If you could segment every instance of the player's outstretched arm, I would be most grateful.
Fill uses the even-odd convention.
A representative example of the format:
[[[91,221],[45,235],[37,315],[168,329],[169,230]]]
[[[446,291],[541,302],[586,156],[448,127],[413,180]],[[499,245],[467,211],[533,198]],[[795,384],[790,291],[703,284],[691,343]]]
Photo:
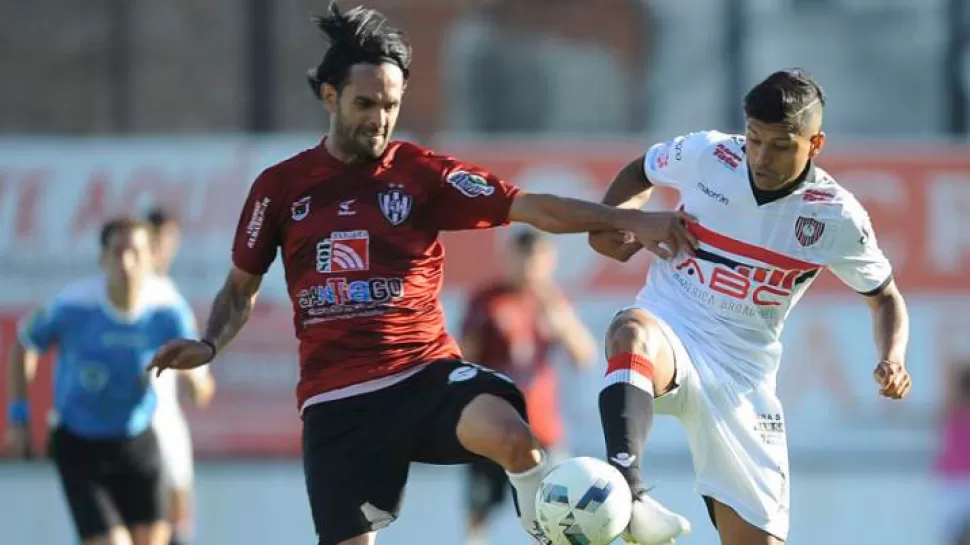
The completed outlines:
[[[864,296],[872,312],[875,340],[879,357],[879,362],[873,375],[880,388],[880,394],[891,399],[900,399],[906,396],[911,388],[911,378],[905,366],[905,358],[909,337],[909,317],[904,298],[892,280],[876,294]]]
[[[168,343],[156,353],[150,367],[160,373],[165,369],[192,369],[209,363],[239,332],[247,321],[254,306],[263,276],[248,273],[234,266],[230,271],[222,288],[213,302],[205,332],[201,340],[179,340]]]
[[[602,202],[606,205],[632,209],[639,209],[648,201],[651,194],[653,185],[643,171],[643,155],[628,164],[617,173],[607,190]],[[625,263],[643,247],[635,238],[626,233],[616,230],[594,231],[589,234],[589,245],[598,253]]]
[[[691,252],[697,247],[696,239],[688,232],[685,222],[691,218],[681,212],[649,212],[613,207],[571,198],[547,194],[521,192],[516,197],[512,205],[509,217],[511,221],[529,224],[540,230],[552,233],[575,233],[608,230],[617,230],[631,233],[634,239],[661,257],[668,258],[683,250]]]

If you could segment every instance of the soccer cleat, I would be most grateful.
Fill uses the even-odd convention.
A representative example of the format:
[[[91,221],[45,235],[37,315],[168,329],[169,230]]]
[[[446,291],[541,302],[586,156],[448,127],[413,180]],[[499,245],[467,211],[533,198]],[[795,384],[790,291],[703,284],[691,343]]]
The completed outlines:
[[[650,497],[644,491],[635,495],[631,519],[628,529],[621,537],[630,545],[671,545],[675,543],[675,538],[690,533],[690,524],[687,519],[667,509],[658,502]]]

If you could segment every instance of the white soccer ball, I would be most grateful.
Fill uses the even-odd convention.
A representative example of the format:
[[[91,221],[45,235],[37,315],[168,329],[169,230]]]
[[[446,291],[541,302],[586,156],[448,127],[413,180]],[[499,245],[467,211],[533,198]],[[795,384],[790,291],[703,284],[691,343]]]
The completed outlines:
[[[619,471],[604,461],[587,457],[577,457],[564,461],[547,474],[540,484],[536,498],[537,517],[542,528],[554,545],[609,545],[628,527],[632,510],[632,496],[629,486]]]

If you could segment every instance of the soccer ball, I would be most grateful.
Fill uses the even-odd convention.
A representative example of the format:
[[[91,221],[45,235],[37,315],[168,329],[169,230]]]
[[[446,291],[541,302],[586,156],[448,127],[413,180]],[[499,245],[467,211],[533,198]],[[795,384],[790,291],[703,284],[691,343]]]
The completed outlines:
[[[632,493],[622,474],[608,463],[590,457],[578,457],[566,460],[550,471],[540,484],[536,498],[536,510],[540,526],[554,545],[609,545],[628,527],[632,510]]]

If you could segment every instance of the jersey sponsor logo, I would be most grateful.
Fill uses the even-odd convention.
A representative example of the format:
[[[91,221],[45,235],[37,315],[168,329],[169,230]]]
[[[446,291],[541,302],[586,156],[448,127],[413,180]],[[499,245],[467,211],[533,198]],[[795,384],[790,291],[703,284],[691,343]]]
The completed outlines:
[[[351,281],[344,277],[328,278],[324,284],[311,286],[300,291],[297,295],[297,305],[308,314],[314,316],[340,314],[373,307],[402,299],[405,294],[404,280],[400,278],[373,277],[368,279]]]
[[[408,218],[412,209],[413,201],[413,197],[397,187],[391,187],[386,191],[378,192],[378,200],[380,209],[385,218],[394,226],[404,223]]]
[[[260,232],[265,219],[265,214],[271,201],[269,198],[256,199],[250,219],[247,225],[247,232],[248,236],[247,245],[251,249],[255,247]]]
[[[800,216],[796,219],[795,228],[795,233],[796,239],[802,247],[807,247],[813,245],[820,239],[825,229],[825,224],[817,219]]]
[[[294,202],[291,207],[291,216],[294,221],[300,221],[307,217],[310,211],[311,196],[306,196]]]
[[[316,249],[316,271],[320,273],[333,273],[353,271],[365,271],[369,269],[369,233],[363,230],[331,232],[331,236],[318,243]]]
[[[831,202],[835,200],[835,194],[827,191],[819,190],[810,190],[805,191],[803,194],[803,201],[808,202]]]
[[[447,177],[447,182],[454,187],[461,193],[467,197],[474,198],[481,195],[490,196],[494,193],[495,188],[488,183],[484,177],[464,171],[455,171]]]
[[[726,205],[731,201],[722,193],[717,192],[711,189],[706,185],[702,182],[698,182],[697,187],[702,193],[711,198],[716,200],[718,203]]]
[[[699,283],[718,293],[740,301],[749,302],[757,307],[768,307],[779,306],[791,297],[795,286],[808,280],[817,274],[818,268],[804,269],[788,269],[769,267],[761,267],[738,263],[731,260],[703,250],[698,250],[697,257],[715,264],[709,275],[705,275],[702,268],[695,258],[687,258],[676,266],[674,270],[696,278]]]
[[[715,148],[714,153],[715,157],[723,164],[732,170],[736,170],[740,165],[741,161],[743,160],[741,156],[731,150],[725,144],[718,144]]]

